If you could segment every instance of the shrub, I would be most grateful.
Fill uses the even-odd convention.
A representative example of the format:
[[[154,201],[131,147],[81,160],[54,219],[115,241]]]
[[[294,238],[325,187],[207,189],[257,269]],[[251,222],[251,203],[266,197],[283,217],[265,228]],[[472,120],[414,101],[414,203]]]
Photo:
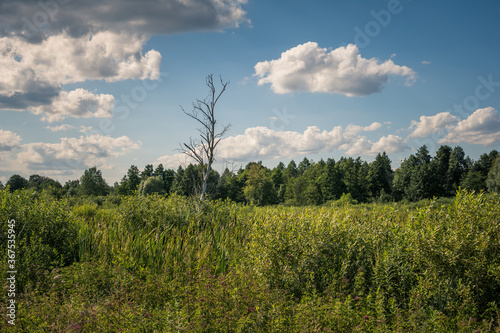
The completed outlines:
[[[78,228],[76,223],[69,212],[69,208],[65,201],[47,201],[44,195],[36,198],[33,192],[24,190],[10,193],[7,189],[0,191],[0,211],[1,231],[0,236],[1,244],[7,244],[7,220],[15,220],[15,241],[17,278],[16,283],[19,291],[23,291],[26,286],[44,279],[44,273],[56,267],[60,267],[69,265],[78,259]],[[2,251],[0,255],[3,275],[7,270],[7,251]]]

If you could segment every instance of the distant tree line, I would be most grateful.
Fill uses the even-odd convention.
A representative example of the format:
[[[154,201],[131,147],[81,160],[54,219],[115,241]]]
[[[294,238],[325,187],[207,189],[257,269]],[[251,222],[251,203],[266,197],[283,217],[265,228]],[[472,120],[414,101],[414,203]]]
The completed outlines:
[[[459,187],[477,191],[500,192],[500,157],[496,150],[481,155],[477,161],[470,159],[460,146],[453,148],[443,144],[432,157],[425,145],[402,162],[399,168],[393,172],[391,162],[386,153],[378,154],[372,162],[368,163],[360,158],[343,157],[336,161],[332,158],[315,162],[305,158],[298,164],[293,160],[286,165],[281,162],[275,167],[271,169],[258,162],[252,162],[235,172],[226,168],[222,174],[214,170],[210,171],[206,195],[212,199],[229,199],[236,202],[248,203],[260,206],[280,204],[293,205],[317,205],[346,197],[353,202],[418,200],[435,197],[453,197]],[[120,181],[110,187],[103,178],[101,171],[94,167],[86,170],[80,179],[67,182],[63,185],[47,176],[31,175],[28,180],[17,174],[10,177],[6,184],[13,191],[24,188],[47,193],[57,198],[79,196],[106,196],[111,194],[116,196],[145,195],[156,193],[166,195],[174,193],[185,196],[200,196],[203,174],[200,166],[190,164],[184,168],[180,166],[177,170],[165,169],[161,163],[155,168],[149,163],[142,171],[133,164]],[[0,183],[0,189],[4,186]]]

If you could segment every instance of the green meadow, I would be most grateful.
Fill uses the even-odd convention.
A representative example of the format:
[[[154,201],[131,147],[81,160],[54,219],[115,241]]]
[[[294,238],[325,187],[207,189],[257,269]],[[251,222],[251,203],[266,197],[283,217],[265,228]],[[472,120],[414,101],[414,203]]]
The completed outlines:
[[[493,194],[459,191],[454,199],[427,200],[412,204],[396,203],[353,204],[346,200],[333,201],[322,206],[292,207],[273,206],[257,207],[225,201],[200,201],[175,195],[165,196],[156,195],[123,197],[116,205],[73,204],[65,199],[57,200],[37,192],[1,190],[0,194],[1,246],[1,280],[7,279],[7,221],[15,219],[16,251],[16,325],[7,324],[7,290],[0,294],[1,332],[500,332],[500,196]]]

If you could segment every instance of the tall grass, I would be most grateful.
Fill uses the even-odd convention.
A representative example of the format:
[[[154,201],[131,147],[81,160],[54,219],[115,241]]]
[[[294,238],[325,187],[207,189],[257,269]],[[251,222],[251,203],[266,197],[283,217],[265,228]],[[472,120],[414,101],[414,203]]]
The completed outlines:
[[[326,292],[333,292],[345,298],[375,301],[378,305],[373,310],[381,319],[398,309],[402,311],[421,311],[427,315],[437,312],[454,317],[481,317],[498,311],[500,296],[500,210],[498,196],[468,193],[461,191],[450,206],[434,207],[435,202],[414,211],[399,211],[390,205],[359,208],[346,207],[337,209],[322,208],[288,209],[269,208],[257,217],[250,236],[248,265],[253,267],[259,275],[273,287],[288,290],[299,299],[305,295],[322,295]]]
[[[81,214],[80,235],[80,252],[84,258],[99,258],[137,270],[149,269],[155,272],[167,272],[171,277],[207,265],[217,273],[225,272],[231,266],[236,266],[241,250],[241,245],[249,229],[241,217],[245,214],[242,207],[226,202],[210,202],[198,203],[190,199],[173,195],[167,198],[160,196],[134,197],[124,198],[115,212],[107,211],[97,218],[90,219]]]
[[[495,195],[460,191],[452,202],[430,201],[412,207],[398,204],[378,204],[356,205],[345,203],[319,207],[277,207],[255,208],[222,201],[200,203],[191,199],[177,196],[122,197],[117,207],[84,203],[71,209],[65,201],[51,202],[31,198],[29,192],[10,193],[0,192],[1,218],[16,218],[27,232],[20,231],[22,248],[33,266],[35,258],[43,268],[25,275],[26,287],[19,299],[18,327],[2,325],[8,331],[117,332],[121,331],[174,332],[492,332],[500,330],[500,198]],[[38,249],[50,249],[56,256],[39,256]],[[0,311],[6,311],[2,301]]]

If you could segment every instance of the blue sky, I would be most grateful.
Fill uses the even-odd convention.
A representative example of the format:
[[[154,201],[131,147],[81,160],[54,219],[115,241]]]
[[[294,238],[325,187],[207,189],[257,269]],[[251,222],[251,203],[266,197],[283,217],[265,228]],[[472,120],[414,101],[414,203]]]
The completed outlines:
[[[369,161],[379,152],[387,151],[396,168],[401,160],[425,143],[433,154],[440,144],[460,145],[471,158],[500,147],[500,82],[499,3],[494,1],[336,1],[180,0],[139,2],[111,0],[100,1],[52,0],[22,2],[8,0],[0,2],[0,66],[3,74],[0,78],[0,180],[4,182],[15,172],[27,177],[35,173],[50,176],[62,182],[80,177],[86,168],[97,166],[110,184],[121,179],[132,163],[142,169],[148,162],[173,168],[188,161],[176,150],[180,143],[196,137],[196,124],[182,113],[180,105],[189,110],[193,101],[207,96],[206,76],[211,73],[231,82],[217,106],[219,123],[233,125],[219,147],[217,168],[220,172],[225,161],[244,166],[247,162],[261,160],[271,168],[282,161],[348,156],[359,156]]]

